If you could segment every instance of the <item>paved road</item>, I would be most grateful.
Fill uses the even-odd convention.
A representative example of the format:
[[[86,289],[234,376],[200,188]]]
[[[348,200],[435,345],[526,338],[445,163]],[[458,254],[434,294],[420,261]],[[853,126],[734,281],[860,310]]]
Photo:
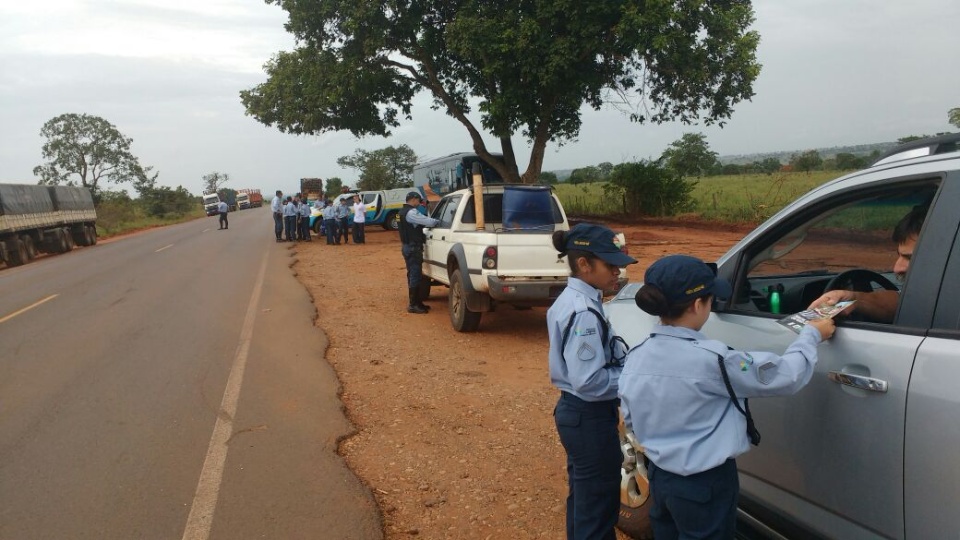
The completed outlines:
[[[335,454],[336,441],[351,430],[338,402],[335,374],[323,359],[326,337],[313,326],[314,306],[292,274],[287,244],[275,244],[268,208],[230,213],[231,229],[219,231],[214,217],[146,232],[0,271],[0,539],[206,539],[381,538],[380,519],[372,497]]]

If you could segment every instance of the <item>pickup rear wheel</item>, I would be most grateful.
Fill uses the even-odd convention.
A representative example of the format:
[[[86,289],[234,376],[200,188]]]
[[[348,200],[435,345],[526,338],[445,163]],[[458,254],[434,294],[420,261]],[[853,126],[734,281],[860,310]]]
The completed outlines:
[[[478,312],[473,312],[467,309],[466,300],[466,292],[463,285],[461,273],[459,270],[455,270],[450,277],[450,291],[448,296],[450,320],[454,329],[459,332],[474,332],[478,329],[482,313]]]

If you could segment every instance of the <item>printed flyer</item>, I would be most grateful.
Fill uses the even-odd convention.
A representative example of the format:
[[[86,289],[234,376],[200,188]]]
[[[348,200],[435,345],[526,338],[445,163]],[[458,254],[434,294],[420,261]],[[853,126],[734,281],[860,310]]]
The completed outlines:
[[[777,322],[799,334],[803,326],[812,320],[832,318],[855,302],[853,301],[841,301],[834,305],[822,304],[814,308],[802,311],[779,320]]]

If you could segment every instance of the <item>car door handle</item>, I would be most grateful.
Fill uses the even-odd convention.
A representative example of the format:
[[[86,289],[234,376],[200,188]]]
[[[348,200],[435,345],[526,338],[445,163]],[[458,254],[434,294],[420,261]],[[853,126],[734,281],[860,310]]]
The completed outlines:
[[[886,393],[888,389],[888,385],[887,381],[869,377],[836,371],[831,371],[827,374],[829,379],[840,384],[874,392]]]

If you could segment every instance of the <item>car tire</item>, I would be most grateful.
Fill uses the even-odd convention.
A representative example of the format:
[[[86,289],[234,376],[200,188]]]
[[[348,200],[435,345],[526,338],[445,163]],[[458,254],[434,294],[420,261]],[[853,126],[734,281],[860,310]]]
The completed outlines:
[[[637,449],[639,445],[632,436],[628,437],[621,417],[618,429],[621,452],[624,459],[621,469],[620,506],[618,521],[616,527],[627,536],[636,540],[650,540],[654,538],[649,516],[649,512],[652,505],[652,498],[647,480],[647,470],[644,464],[643,454]]]
[[[26,263],[29,259],[26,248],[23,241],[16,237],[15,239],[8,241],[8,245],[14,248],[8,251],[7,260],[8,266],[20,266]]]
[[[417,296],[419,301],[423,302],[429,298],[431,291],[431,280],[426,277],[422,277],[420,282],[418,286]]]
[[[320,219],[316,219],[318,220],[315,220],[313,225],[312,230],[314,234],[319,235],[321,234],[322,224],[322,220]]]
[[[66,248],[64,252],[72,251],[76,246],[72,233],[67,229],[61,229],[63,235]]]
[[[400,219],[398,212],[390,212],[386,217],[383,226],[384,229],[389,230],[398,231],[400,223],[399,219]]]
[[[38,250],[32,237],[29,234],[21,236],[21,240],[25,247],[28,260],[32,260],[36,258],[38,254]]]
[[[467,309],[466,292],[463,285],[461,272],[456,268],[450,276],[450,291],[448,297],[450,319],[453,329],[459,332],[474,332],[478,329],[482,313],[478,312],[473,312]]]

